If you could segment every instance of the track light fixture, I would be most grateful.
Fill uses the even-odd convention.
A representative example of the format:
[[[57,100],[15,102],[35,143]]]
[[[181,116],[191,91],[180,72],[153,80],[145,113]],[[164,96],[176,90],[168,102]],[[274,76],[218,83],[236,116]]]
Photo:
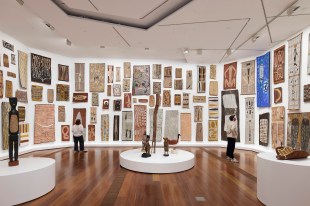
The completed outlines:
[[[66,39],[66,44],[69,46],[71,46],[71,41],[68,39]]]
[[[184,54],[188,54],[189,52],[190,51],[186,48],[185,50],[184,48]]]
[[[16,0],[22,7],[24,3],[24,1],[23,0]]]
[[[255,35],[251,38],[251,39],[253,43],[257,41],[256,40],[261,36]]]
[[[292,6],[288,8],[287,11],[287,15],[290,16],[300,8],[300,6]]]
[[[233,51],[229,48],[229,50],[228,48],[226,52],[227,56],[230,56],[232,52]]]

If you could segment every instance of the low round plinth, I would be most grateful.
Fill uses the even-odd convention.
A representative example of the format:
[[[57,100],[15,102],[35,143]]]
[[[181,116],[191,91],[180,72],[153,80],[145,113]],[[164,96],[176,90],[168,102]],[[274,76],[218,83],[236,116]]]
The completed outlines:
[[[0,161],[0,205],[14,205],[29,201],[35,199],[44,195],[52,190],[55,186],[55,160],[48,158],[19,158],[19,166],[9,167],[8,165],[8,161]]]
[[[261,153],[257,155],[257,196],[260,201],[264,204],[270,206],[289,206],[293,205],[304,206],[309,205],[309,189],[310,181],[309,177],[310,171],[310,159],[286,160],[276,160],[276,154],[272,153]]]
[[[157,148],[155,154],[151,152],[151,157],[147,158],[142,158],[141,156],[142,154],[141,149],[136,149],[125,151],[120,154],[120,165],[125,168],[134,171],[145,173],[174,173],[183,171],[191,169],[195,164],[195,157],[193,153],[186,151],[178,149],[175,150],[176,154],[169,154],[169,156],[164,156],[164,148]]]

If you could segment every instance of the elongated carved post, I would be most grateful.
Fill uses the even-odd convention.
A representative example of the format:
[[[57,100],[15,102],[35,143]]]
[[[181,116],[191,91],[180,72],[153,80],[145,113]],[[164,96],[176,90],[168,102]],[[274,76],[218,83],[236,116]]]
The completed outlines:
[[[157,125],[157,116],[160,100],[160,95],[158,94],[156,94],[156,101],[153,117],[153,137],[152,141],[153,153],[156,153],[156,141]]]

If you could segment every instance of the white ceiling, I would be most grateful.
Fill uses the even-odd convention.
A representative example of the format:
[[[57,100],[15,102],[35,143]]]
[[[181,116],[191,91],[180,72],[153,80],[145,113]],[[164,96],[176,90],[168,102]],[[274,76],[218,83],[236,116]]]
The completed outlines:
[[[30,47],[53,52],[61,55],[80,58],[92,57],[97,58],[103,57],[107,58],[144,59],[162,59],[184,61],[197,64],[226,62],[251,56],[260,55],[275,45],[310,25],[310,0],[201,0],[194,0],[148,29],[142,29],[69,16],[65,13],[50,0],[24,0],[24,6],[19,5],[15,0],[1,0],[0,15],[0,30],[15,38]],[[125,1],[115,0],[111,1],[105,0],[63,0],[66,5],[83,11],[100,13],[117,17],[135,20],[139,19],[158,7],[166,1],[162,0],[141,0]],[[292,5],[301,7],[293,15],[287,16],[286,9]],[[43,22],[49,22],[56,29],[52,32]],[[254,35],[260,36],[255,43],[251,40]],[[227,57],[226,53],[227,49],[232,49],[233,53]],[[66,38],[72,42],[71,46],[66,46]],[[185,48],[190,49],[188,54],[182,53]],[[202,49],[202,54],[197,54],[197,49]],[[170,4],[179,0],[169,0]],[[269,30],[266,26],[267,20],[269,24]],[[106,46],[102,50],[101,46]]]

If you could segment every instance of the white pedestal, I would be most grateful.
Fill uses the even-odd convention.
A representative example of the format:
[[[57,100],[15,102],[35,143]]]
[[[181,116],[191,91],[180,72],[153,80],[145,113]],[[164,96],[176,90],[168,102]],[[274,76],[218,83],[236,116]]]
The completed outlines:
[[[29,201],[37,198],[44,195],[50,191],[55,187],[55,160],[48,158],[19,158],[19,166],[9,167],[8,165],[8,161],[6,160],[0,162],[0,205],[14,205]]]
[[[309,202],[310,192],[309,194],[310,176],[310,159],[288,160],[276,160],[276,154],[272,153],[261,153],[257,155],[257,196],[260,201],[264,204],[270,206],[290,206],[294,205],[303,206],[307,206],[310,204]]]
[[[163,156],[164,152],[163,148],[157,148],[155,154],[151,153],[151,157],[147,158],[142,158],[141,156],[142,154],[141,149],[136,149],[125,151],[120,154],[120,165],[125,168],[134,171],[146,173],[174,173],[184,171],[192,168],[195,164],[195,157],[193,153],[184,150],[176,149],[177,153],[172,155],[170,152],[168,157]]]

